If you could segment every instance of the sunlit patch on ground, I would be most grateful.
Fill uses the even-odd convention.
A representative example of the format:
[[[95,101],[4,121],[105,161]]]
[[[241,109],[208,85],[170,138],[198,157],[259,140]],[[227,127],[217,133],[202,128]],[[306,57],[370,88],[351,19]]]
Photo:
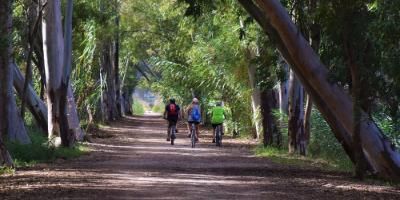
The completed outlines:
[[[224,146],[220,148],[211,143],[211,136],[208,132],[203,131],[198,145],[194,149],[190,147],[190,139],[186,137],[185,127],[181,127],[174,147],[166,140],[166,123],[157,116],[148,116],[144,117],[128,117],[119,122],[106,126],[101,127],[100,131],[114,135],[109,138],[97,138],[89,145],[93,150],[91,154],[82,156],[76,159],[57,162],[53,164],[41,164],[31,168],[20,169],[12,176],[6,176],[0,177],[0,199],[51,199],[56,198],[79,199],[400,199],[400,191],[394,187],[354,183],[346,174],[310,169],[297,168],[273,163],[267,159],[253,156],[248,148],[256,143],[252,142],[245,143],[229,139],[224,140]]]

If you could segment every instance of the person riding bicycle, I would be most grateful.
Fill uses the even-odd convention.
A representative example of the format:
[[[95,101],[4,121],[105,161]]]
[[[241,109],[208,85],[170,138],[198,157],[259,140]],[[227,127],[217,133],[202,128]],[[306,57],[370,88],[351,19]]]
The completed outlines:
[[[175,103],[175,99],[171,98],[168,105],[166,105],[164,115],[164,119],[167,119],[168,121],[167,142],[168,141],[170,141],[170,131],[172,127],[176,125],[178,120],[180,116],[180,106]],[[176,132],[178,132],[177,130],[176,128]]]
[[[216,129],[216,127],[223,124],[225,117],[225,112],[221,102],[217,102],[215,107],[212,108],[212,114],[211,121],[213,129],[213,138],[212,143],[215,143]],[[223,128],[221,128],[221,133],[223,136]]]
[[[201,112],[199,104],[199,100],[197,98],[193,98],[192,103],[188,106],[186,110],[188,115],[188,129],[189,133],[188,137],[190,137],[192,124],[195,124],[196,134],[196,141],[199,141],[199,125],[201,121]]]

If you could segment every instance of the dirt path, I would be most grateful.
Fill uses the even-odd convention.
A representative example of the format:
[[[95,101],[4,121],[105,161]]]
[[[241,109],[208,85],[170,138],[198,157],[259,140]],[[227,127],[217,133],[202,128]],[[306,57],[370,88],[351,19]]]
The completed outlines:
[[[204,135],[196,149],[192,149],[189,145],[189,138],[184,137],[183,128],[178,135],[176,145],[172,146],[165,141],[165,122],[155,115],[144,117],[129,117],[102,129],[103,134],[114,135],[110,138],[94,139],[93,143],[88,145],[94,150],[89,154],[73,160],[61,160],[53,164],[42,164],[32,168],[18,170],[15,175],[11,176],[0,177],[0,199],[153,199],[400,199],[400,190],[392,187],[382,186],[377,186],[354,182],[346,174],[308,170],[275,164],[267,159],[252,156],[248,149],[248,144],[226,139],[223,148],[218,148],[210,143],[211,139],[210,135]]]

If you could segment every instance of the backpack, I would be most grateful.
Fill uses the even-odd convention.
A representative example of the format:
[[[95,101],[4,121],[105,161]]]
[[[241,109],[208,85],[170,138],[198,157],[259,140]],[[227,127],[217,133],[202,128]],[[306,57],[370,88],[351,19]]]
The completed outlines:
[[[192,109],[191,116],[193,121],[200,121],[201,117],[199,106],[194,106]]]
[[[177,111],[176,105],[174,104],[169,104],[169,110],[168,115],[175,116],[178,114]]]

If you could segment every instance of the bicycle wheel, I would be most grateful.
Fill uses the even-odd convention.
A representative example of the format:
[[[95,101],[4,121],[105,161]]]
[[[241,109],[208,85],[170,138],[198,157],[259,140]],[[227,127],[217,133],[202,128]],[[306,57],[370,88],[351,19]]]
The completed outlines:
[[[175,133],[175,129],[176,129],[174,125],[172,128],[171,126],[171,131],[170,135],[171,139],[170,137],[171,141],[171,145],[174,145],[174,141],[176,137]]]
[[[221,146],[222,141],[221,126],[218,126],[216,132],[216,146]]]
[[[191,144],[192,148],[195,148],[196,139],[195,134],[195,129],[192,129],[191,134]]]

